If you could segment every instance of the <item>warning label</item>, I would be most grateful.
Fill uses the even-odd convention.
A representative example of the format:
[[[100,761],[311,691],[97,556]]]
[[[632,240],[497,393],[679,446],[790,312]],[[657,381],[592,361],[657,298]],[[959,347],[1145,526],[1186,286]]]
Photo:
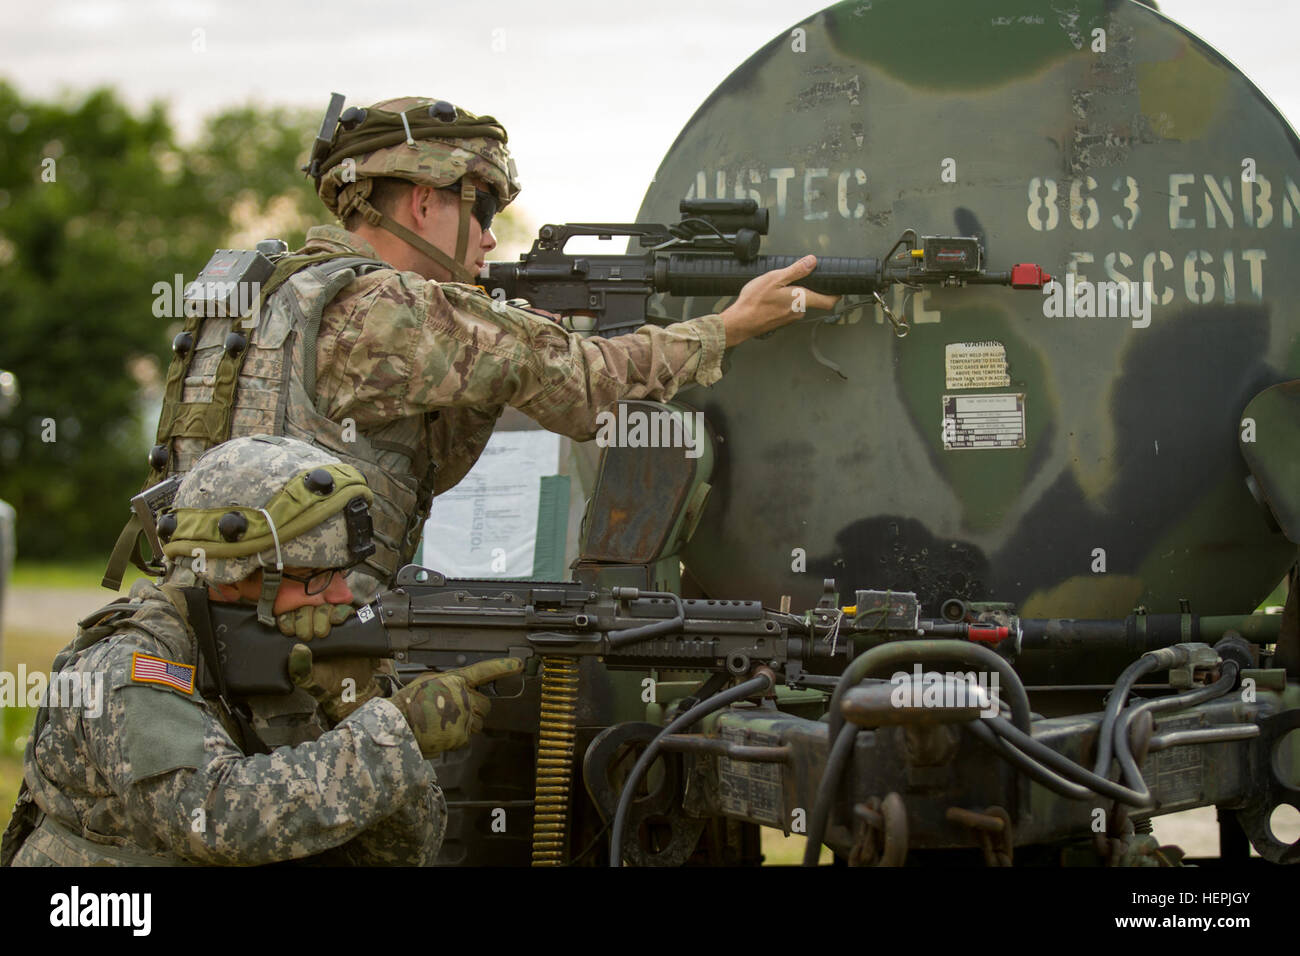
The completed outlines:
[[[1204,782],[1204,769],[1201,749],[1196,747],[1174,747],[1152,754],[1143,768],[1143,776],[1150,788],[1159,789],[1161,805],[1185,801],[1192,802],[1201,799]],[[1202,729],[1205,725],[1201,717],[1192,716],[1161,720],[1159,724],[1159,730],[1162,734],[1168,731]]]
[[[1024,394],[965,396],[943,395],[943,445],[945,450],[996,448],[1021,448],[1025,446]]]
[[[721,807],[728,813],[761,821],[783,828],[789,824],[782,814],[782,785],[780,764],[744,761],[721,757],[719,761],[719,794]],[[781,742],[779,736],[755,732],[749,733],[739,728],[724,728],[721,733],[722,740],[741,745],[778,746]]]
[[[1010,385],[1007,359],[1004,344],[994,341],[968,343],[950,343],[945,346],[945,386],[947,390],[979,388],[1004,388]]]

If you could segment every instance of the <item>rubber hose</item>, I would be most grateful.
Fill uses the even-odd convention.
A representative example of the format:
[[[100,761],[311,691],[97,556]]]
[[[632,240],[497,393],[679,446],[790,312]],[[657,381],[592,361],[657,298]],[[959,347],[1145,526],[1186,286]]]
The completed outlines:
[[[1028,735],[1031,724],[1029,700],[1022,681],[1009,662],[988,648],[963,641],[934,640],[892,642],[871,648],[853,660],[840,677],[831,698],[829,714],[830,740],[835,741],[845,721],[840,707],[845,692],[879,669],[904,663],[929,662],[937,660],[958,661],[995,670],[1010,691],[1007,695],[1015,725]]]
[[[817,866],[822,843],[829,820],[831,805],[834,799],[834,793],[860,728],[851,724],[845,724],[839,731],[829,752],[826,767],[819,781],[816,797],[809,819],[803,866]]]
[[[616,811],[610,838],[610,867],[620,867],[622,862],[623,832],[626,826],[626,819],[637,787],[658,754],[662,739],[667,736],[690,727],[705,716],[736,701],[770,689],[774,686],[772,677],[768,674],[762,674],[730,689],[719,693],[697,704],[671,722],[652,739],[633,768],[625,782]]]

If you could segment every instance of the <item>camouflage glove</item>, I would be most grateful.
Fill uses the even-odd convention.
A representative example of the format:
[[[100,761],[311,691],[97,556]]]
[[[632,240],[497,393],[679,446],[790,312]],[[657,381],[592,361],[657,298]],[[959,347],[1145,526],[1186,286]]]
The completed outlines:
[[[315,661],[308,645],[297,643],[290,651],[288,666],[289,674],[294,684],[308,692],[316,701],[332,724],[337,724],[369,700],[383,694],[375,675],[381,662],[375,659],[346,657]]]
[[[407,719],[425,757],[467,746],[471,734],[480,730],[490,709],[490,700],[473,688],[522,671],[523,662],[513,658],[500,658],[479,662],[464,668],[423,676],[399,690],[391,699]]]
[[[323,605],[304,606],[277,616],[277,623],[282,634],[304,642],[326,637],[332,626],[341,624],[351,616],[355,610],[351,605],[321,604]]]

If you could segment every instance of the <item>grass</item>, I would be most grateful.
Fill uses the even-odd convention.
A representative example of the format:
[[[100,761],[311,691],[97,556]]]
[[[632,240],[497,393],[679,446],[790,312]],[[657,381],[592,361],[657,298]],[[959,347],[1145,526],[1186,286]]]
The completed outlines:
[[[23,757],[26,739],[30,732],[36,713],[35,708],[19,707],[0,707],[0,830],[7,826],[22,777]]]
[[[36,708],[0,706],[0,830],[7,826],[22,777],[24,747],[36,715]],[[48,672],[55,655],[74,635],[75,628],[59,631],[6,630],[4,638],[2,670],[15,675],[20,665],[24,665],[28,673],[38,670]]]
[[[806,837],[793,835],[787,837],[780,830],[764,827],[761,836],[761,843],[765,866],[801,866],[807,841]],[[819,859],[819,864],[828,865],[833,862],[833,855],[830,849],[823,845]]]
[[[16,588],[99,589],[107,560],[98,558],[79,562],[42,562],[20,561],[15,563],[10,578],[10,586]],[[129,565],[123,581],[123,593],[132,583],[146,576],[133,566]]]
[[[38,669],[48,672],[56,654],[75,636],[76,628],[73,624],[60,631],[35,631],[23,629],[6,630],[0,657],[5,671],[14,672],[22,663],[29,674]]]

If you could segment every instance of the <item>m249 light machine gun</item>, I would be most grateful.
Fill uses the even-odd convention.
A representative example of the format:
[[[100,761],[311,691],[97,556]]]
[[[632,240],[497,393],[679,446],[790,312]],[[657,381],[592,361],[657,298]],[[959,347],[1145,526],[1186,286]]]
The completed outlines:
[[[768,271],[787,267],[801,257],[758,255],[761,239],[768,231],[769,213],[752,199],[738,200],[684,200],[680,202],[681,221],[675,225],[594,223],[543,226],[530,251],[517,262],[488,262],[479,276],[486,291],[498,300],[525,299],[535,308],[556,314],[591,313],[596,317],[594,332],[605,335],[625,333],[646,324],[646,302],[654,292],[680,296],[724,296],[737,294],[748,281]],[[816,271],[795,284],[823,294],[873,296],[902,335],[908,327],[888,309],[880,293],[896,282],[909,286],[987,284],[1039,290],[1052,278],[1035,264],[1018,264],[1003,272],[986,272],[980,240],[972,236],[920,236],[909,228],[882,259],[819,256]],[[635,237],[644,254],[594,255],[565,253],[568,240],[578,236]]]
[[[534,864],[585,861],[608,833],[610,862],[675,866],[693,860],[706,827],[729,818],[807,834],[811,862],[824,842],[853,863],[957,863],[982,857],[988,862],[1155,864],[1177,862],[1179,851],[1157,847],[1145,822],[1157,814],[1215,803],[1234,817],[1261,855],[1276,862],[1293,862],[1300,851],[1273,838],[1268,817],[1279,803],[1300,803],[1300,793],[1269,757],[1278,741],[1300,724],[1300,710],[1285,706],[1286,680],[1260,649],[1278,638],[1276,616],[1141,615],[1114,622],[1019,619],[1007,605],[947,601],[939,619],[923,619],[914,593],[858,590],[854,606],[841,607],[831,581],[819,606],[799,614],[769,610],[752,601],[683,599],[671,593],[574,583],[455,580],[410,565],[376,602],[311,646],[314,656],[391,657],[405,674],[508,655],[526,660],[525,676],[500,687],[496,705],[532,708],[536,737],[536,793],[531,803]],[[235,696],[289,692],[287,661],[291,642],[260,624],[247,606],[212,604],[211,623],[228,692]],[[582,663],[614,669],[696,671],[694,680],[660,681],[654,722],[630,720],[603,727],[579,747]],[[1020,672],[1049,674],[1075,657],[1104,662],[1119,674],[1101,712],[1045,717],[1032,712]],[[1106,812],[1107,832],[1096,835],[1092,826],[1098,806]],[[647,794],[639,790],[656,760],[662,766]],[[1170,674],[1153,694],[1151,674]],[[1140,678],[1145,700],[1128,700]]]

